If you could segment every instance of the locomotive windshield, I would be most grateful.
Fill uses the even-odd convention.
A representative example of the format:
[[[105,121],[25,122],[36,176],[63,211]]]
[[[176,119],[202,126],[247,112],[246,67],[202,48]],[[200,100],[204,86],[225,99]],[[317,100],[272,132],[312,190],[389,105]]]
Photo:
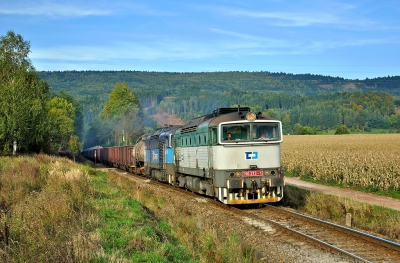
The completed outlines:
[[[281,141],[280,122],[248,122],[244,123],[227,123],[221,125],[222,136],[221,141],[223,143],[252,142]]]

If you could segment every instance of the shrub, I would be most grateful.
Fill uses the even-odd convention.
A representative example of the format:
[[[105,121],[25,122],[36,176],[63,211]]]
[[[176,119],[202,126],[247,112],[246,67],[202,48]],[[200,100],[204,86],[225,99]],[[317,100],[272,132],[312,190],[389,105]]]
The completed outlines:
[[[340,126],[339,126],[336,130],[334,134],[337,135],[346,134],[350,134],[350,132],[346,125],[342,125]]]

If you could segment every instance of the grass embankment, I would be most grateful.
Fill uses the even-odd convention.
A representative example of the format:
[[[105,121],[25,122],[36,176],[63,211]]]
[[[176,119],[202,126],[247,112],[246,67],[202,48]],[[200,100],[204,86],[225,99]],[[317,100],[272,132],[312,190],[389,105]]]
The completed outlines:
[[[5,262],[211,262],[258,262],[252,249],[240,243],[233,232],[231,236],[223,236],[213,229],[198,228],[196,219],[189,214],[182,214],[181,208],[171,209],[165,218],[157,218],[152,210],[167,204],[167,200],[156,199],[148,192],[134,187],[119,177],[95,171],[88,166],[78,165],[66,159],[51,157],[42,154],[31,157],[0,157],[0,261]],[[143,203],[139,203],[135,198]]]
[[[93,231],[98,224],[94,211],[87,197],[92,196],[92,191],[87,171],[80,170],[66,159],[55,158],[44,155],[38,155],[34,157],[0,157],[0,259],[4,262],[75,262],[83,261],[89,258],[91,253],[99,248],[98,235]]]
[[[390,209],[358,202],[350,199],[314,192],[312,192],[287,185],[285,188],[285,194],[284,205],[297,209],[304,213],[323,219],[335,222],[340,224],[345,225],[346,221],[346,214],[349,213],[352,215],[352,227],[354,228],[379,234],[392,240],[400,241],[400,211]]]

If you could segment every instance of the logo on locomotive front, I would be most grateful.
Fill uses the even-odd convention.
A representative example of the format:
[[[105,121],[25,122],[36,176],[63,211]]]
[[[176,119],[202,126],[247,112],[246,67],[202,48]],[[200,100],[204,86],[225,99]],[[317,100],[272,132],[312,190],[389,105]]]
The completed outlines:
[[[258,152],[256,151],[252,151],[248,152],[245,152],[245,159],[248,160],[257,160],[258,158]]]

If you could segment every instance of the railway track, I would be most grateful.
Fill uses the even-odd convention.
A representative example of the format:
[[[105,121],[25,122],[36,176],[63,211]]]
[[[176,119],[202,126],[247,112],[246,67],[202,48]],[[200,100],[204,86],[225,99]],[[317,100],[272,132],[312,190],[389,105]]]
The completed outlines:
[[[200,196],[194,193],[165,184],[121,171],[119,174],[139,183],[144,183],[161,187],[171,193],[183,194],[195,198],[203,198],[207,200],[207,206],[212,210],[211,206],[224,210],[241,219],[243,222],[263,231],[268,235],[278,236],[284,240],[295,240],[309,244],[306,249],[312,249],[312,247],[325,250],[342,258],[347,258],[351,261],[358,262],[400,262],[400,244],[395,242],[345,227],[290,211],[268,205],[264,207],[256,209],[240,209],[223,204],[206,197]],[[114,168],[109,170],[118,170]]]
[[[261,222],[257,221],[261,228],[264,222],[272,223],[273,226],[283,230],[319,247],[326,249],[335,253],[342,254],[356,261],[365,262],[400,262],[400,244],[395,242],[339,225],[283,209],[267,205],[266,207],[249,212],[257,216]]]

